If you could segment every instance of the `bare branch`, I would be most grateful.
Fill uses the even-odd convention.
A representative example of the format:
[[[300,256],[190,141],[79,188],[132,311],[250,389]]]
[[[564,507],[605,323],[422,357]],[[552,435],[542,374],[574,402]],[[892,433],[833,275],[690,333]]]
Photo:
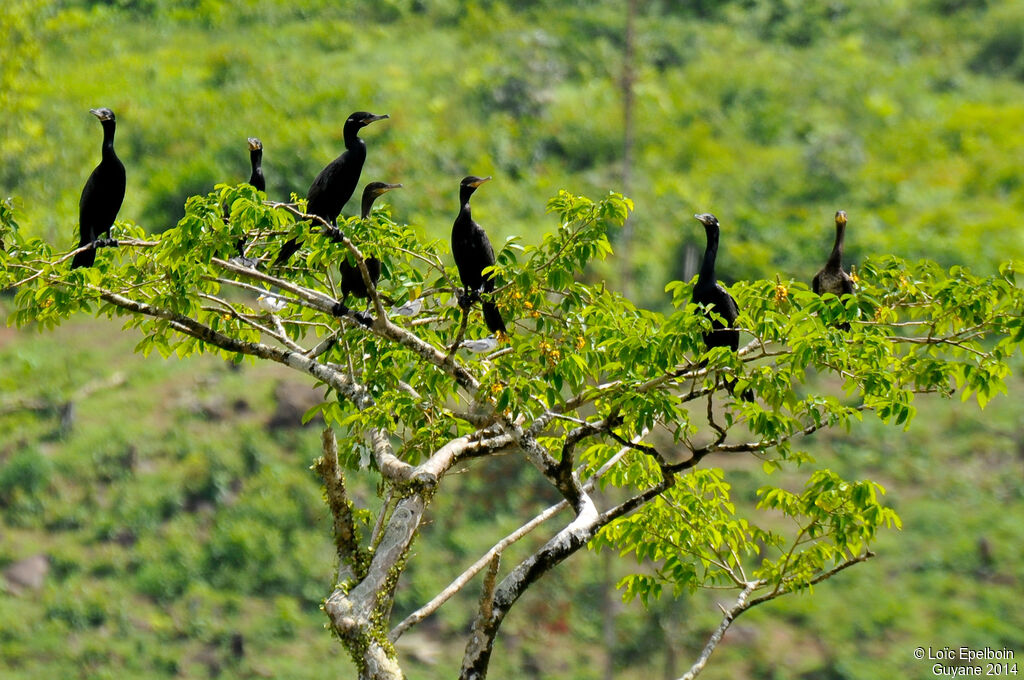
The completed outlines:
[[[679,680],[691,680],[702,671],[710,657],[721,640],[723,635],[736,617],[748,608],[747,600],[754,590],[761,584],[758,580],[746,584],[733,606],[724,611],[724,617],[718,628],[711,635],[700,656],[687,672]]]
[[[723,609],[724,618],[718,627],[711,635],[701,654],[688,671],[678,680],[692,680],[703,670],[728,628],[737,617],[744,612],[758,605],[776,598],[788,592],[775,590],[768,594],[754,599],[748,599],[756,590],[765,586],[767,582],[760,580],[746,583],[743,589],[733,606],[728,609]],[[820,574],[810,581],[810,585],[815,585],[834,576],[840,572],[854,565],[876,556],[872,551],[868,550],[859,555],[848,559],[824,573]]]
[[[407,630],[420,622],[433,613],[458,592],[477,574],[489,564],[494,555],[499,554],[509,546],[518,541],[559,512],[569,507],[568,502],[564,500],[549,507],[497,543],[486,553],[429,602],[398,624],[388,636],[394,642]],[[602,466],[583,485],[584,491],[591,492],[598,481],[632,449],[624,446]],[[641,440],[648,433],[644,432],[630,443],[634,444]]]
[[[561,501],[545,510],[504,538],[495,545],[429,602],[411,614],[393,628],[388,637],[393,643],[407,630],[432,614],[453,596],[464,588],[467,583],[505,549],[525,536],[550,518],[568,506],[567,501]]]

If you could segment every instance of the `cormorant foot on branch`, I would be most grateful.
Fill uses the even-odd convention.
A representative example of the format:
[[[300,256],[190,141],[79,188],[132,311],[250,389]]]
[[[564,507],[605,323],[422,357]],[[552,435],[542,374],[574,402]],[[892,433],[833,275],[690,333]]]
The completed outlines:
[[[114,140],[116,121],[114,112],[107,108],[90,109],[90,113],[100,119],[103,129],[103,137],[101,161],[88,178],[81,195],[79,208],[80,248],[94,243],[94,247],[76,254],[72,261],[71,268],[92,266],[95,261],[96,247],[103,247],[95,243],[103,235],[108,233],[123,202],[126,184],[125,168],[114,151]],[[102,245],[116,245],[116,241],[111,241]]]

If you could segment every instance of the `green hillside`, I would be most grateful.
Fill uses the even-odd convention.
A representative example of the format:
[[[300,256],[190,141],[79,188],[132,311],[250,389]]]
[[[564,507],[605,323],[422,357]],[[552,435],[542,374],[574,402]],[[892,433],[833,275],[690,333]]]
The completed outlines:
[[[634,162],[624,178],[622,96],[626,14],[617,2],[438,3],[222,2],[12,0],[0,9],[0,198],[12,196],[23,228],[70,249],[77,240],[77,203],[83,182],[99,157],[100,131],[88,108],[108,105],[118,114],[118,151],[128,170],[128,193],[119,217],[158,232],[175,226],[188,196],[248,177],[247,136],[262,138],[270,198],[303,197],[315,173],[342,150],[341,124],[354,109],[390,113],[391,119],[364,132],[370,153],[362,178],[405,183],[386,197],[395,216],[431,238],[447,240],[463,174],[495,176],[473,205],[496,245],[512,234],[539,240],[546,199],[562,188],[595,196],[620,190],[636,200],[631,240],[596,273],[655,308],[669,304],[663,283],[684,275],[682,249],[704,243],[693,212],[711,210],[723,220],[722,278],[810,277],[828,254],[836,208],[849,213],[848,260],[889,252],[991,271],[999,261],[1023,258],[1024,8],[1017,2],[954,1],[805,4],[786,0],[636,4]],[[335,578],[329,514],[310,464],[319,451],[318,426],[271,428],[282,385],[309,387],[288,372],[244,363],[239,371],[218,360],[143,359],[131,352],[139,338],[114,322],[81,319],[45,334],[0,328],[0,571],[41,553],[49,559],[42,587],[0,591],[0,675],[5,678],[352,677],[355,673],[318,607]],[[910,431],[869,423],[809,440],[810,454],[841,473],[880,480],[905,526],[878,541],[878,558],[802,595],[765,605],[740,619],[702,677],[758,679],[924,677],[931,667],[912,656],[917,646],[1021,647],[1024,523],[1022,380],[1018,371],[1009,392],[985,408],[922,397]],[[625,560],[578,557],[537,585],[505,623],[491,677],[604,678],[606,610],[617,611],[611,653],[617,678],[679,677],[721,618],[712,593],[653,605],[622,604],[610,585],[634,567]],[[507,532],[560,498],[513,456],[492,460],[481,476],[455,476],[458,492],[439,496],[395,608],[411,613]],[[402,641],[410,678],[453,678],[477,594],[473,586]],[[738,497],[752,505],[767,473],[721,456],[710,464],[728,468]],[[360,503],[379,504],[371,480],[354,477]],[[447,520],[473,517],[472,532]]]
[[[118,149],[128,168],[128,192],[121,217],[158,231],[174,226],[187,196],[247,178],[246,137],[262,138],[270,197],[304,196],[315,173],[342,150],[341,125],[351,110],[389,112],[393,119],[365,133],[370,151],[363,178],[404,182],[406,190],[388,197],[399,216],[433,237],[446,238],[456,206],[457,182],[466,173],[496,176],[477,212],[496,237],[535,235],[546,199],[561,188],[594,196],[615,189],[635,198],[633,273],[639,291],[658,305],[662,282],[679,273],[679,246],[701,240],[690,215],[701,210],[718,213],[726,230],[724,272],[735,279],[785,272],[803,279],[813,274],[831,238],[831,214],[843,208],[851,215],[851,256],[886,252],[984,268],[1022,253],[1020,158],[1024,152],[1024,68],[1020,64],[1024,10],[1013,2],[843,3],[809,9],[782,0],[696,4],[684,10],[671,3],[640,3],[635,32],[635,145],[628,186],[622,176],[623,121],[621,91],[626,16],[617,3],[532,3],[517,11],[502,3],[390,3],[372,10],[348,3],[192,3],[113,3],[69,2],[41,10],[25,0],[5,4],[7,30],[23,39],[4,41],[4,115],[0,123],[0,193],[16,196],[33,227],[56,241],[73,244],[77,201],[85,177],[98,158],[99,130],[86,110],[109,105],[119,117]]]

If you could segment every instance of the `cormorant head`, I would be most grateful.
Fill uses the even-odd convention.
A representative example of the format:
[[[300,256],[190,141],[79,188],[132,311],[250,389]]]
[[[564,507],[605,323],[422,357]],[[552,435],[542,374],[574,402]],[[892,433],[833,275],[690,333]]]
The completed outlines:
[[[390,115],[386,114],[378,115],[363,111],[351,113],[346,122],[345,126],[354,125],[357,129],[379,120],[388,119]]]
[[[485,177],[473,176],[466,176],[461,182],[461,188],[470,188],[475,189],[484,183],[491,180],[490,176]]]
[[[102,122],[115,120],[115,115],[113,111],[108,108],[103,107],[103,108],[90,109],[90,113],[98,118]]]
[[[491,179],[491,177],[467,176],[460,182],[460,196],[463,203],[466,203],[478,187]]]
[[[361,215],[362,219],[367,219],[373,204],[376,198],[389,191],[404,186],[401,184],[392,184],[381,182],[370,182],[364,188],[361,203]]]
[[[404,187],[401,183],[392,184],[381,182],[371,182],[364,187],[364,195],[370,195],[374,197],[378,197],[383,194],[393,189]]]
[[[709,228],[716,228],[720,225],[717,219],[713,214],[707,213],[695,214],[694,217],[704,225],[706,229]]]
[[[249,137],[247,141],[250,151],[262,150],[263,146],[261,140],[257,138],[253,137]]]
[[[847,222],[847,216],[844,210],[838,210],[835,215],[835,221],[837,226],[845,226]]]

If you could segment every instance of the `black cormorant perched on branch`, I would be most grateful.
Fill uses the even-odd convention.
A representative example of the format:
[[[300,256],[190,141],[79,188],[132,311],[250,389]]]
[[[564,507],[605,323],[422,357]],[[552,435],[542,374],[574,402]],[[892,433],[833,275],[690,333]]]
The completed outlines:
[[[263,146],[261,140],[255,137],[249,137],[247,141],[250,151],[250,158],[252,171],[248,183],[259,191],[266,192],[266,183],[262,168],[262,160]]]
[[[360,298],[369,298],[369,292],[358,266],[345,259],[340,263],[342,303],[350,295]],[[361,205],[361,219],[365,220],[369,217],[372,206],[376,198],[391,190],[402,187],[402,184],[390,184],[382,182],[371,182],[364,188]],[[365,257],[364,262],[371,280],[375,286],[381,275],[381,261],[375,257]],[[360,321],[366,322],[361,316]]]
[[[107,108],[90,109],[89,112],[101,121],[103,129],[102,157],[100,162],[90,175],[82,191],[79,208],[80,248],[91,244],[104,245],[98,239],[109,231],[123,202],[126,184],[125,168],[114,151],[114,139],[116,123],[114,112]],[[93,266],[96,253],[95,247],[76,254],[72,261],[71,268]]]
[[[307,194],[307,214],[318,216],[333,226],[342,209],[351,197],[357,185],[366,156],[366,144],[358,135],[360,129],[373,122],[389,118],[388,114],[378,115],[360,111],[351,114],[345,122],[344,129],[345,151],[322,170],[313,182]],[[282,248],[275,262],[283,265],[299,248],[297,241],[293,239],[287,242]]]
[[[263,146],[261,140],[255,137],[248,137],[247,141],[250,152],[251,174],[248,183],[259,191],[266,192],[266,183],[262,168],[262,162]],[[242,237],[237,240],[237,256],[242,259],[246,266],[256,266],[258,260],[245,258],[246,237]],[[226,202],[223,206],[224,223],[229,222],[231,207]]]
[[[700,271],[693,291],[692,302],[712,308],[710,311],[722,318],[715,318],[706,310],[705,315],[712,319],[712,330],[704,334],[703,339],[707,349],[718,347],[728,347],[734,352],[738,350],[739,342],[739,331],[732,327],[739,313],[736,301],[716,279],[715,268],[719,242],[720,229],[718,220],[713,214],[695,214],[696,219],[704,225],[707,243]],[[748,389],[741,396],[746,401],[753,401],[753,392]],[[735,386],[735,379],[727,379],[725,385],[731,393]]]
[[[470,199],[476,188],[492,178],[488,177],[467,176],[460,183],[460,210],[452,228],[452,251],[465,292],[458,302],[467,309],[474,299],[480,299],[480,293],[490,293],[494,288],[493,276],[483,276],[483,270],[495,264],[494,252],[486,233],[471,217]],[[482,300],[482,310],[486,325],[492,333],[507,333],[505,324],[496,305],[488,300]]]
[[[838,297],[855,292],[853,278],[842,269],[842,259],[844,247],[845,230],[847,222],[846,212],[841,210],[836,212],[835,217],[836,233],[834,245],[826,265],[812,278],[812,289],[816,294],[832,293]],[[844,322],[837,325],[841,330],[849,331],[851,327],[849,323]]]
[[[815,275],[812,281],[812,289],[817,294],[832,293],[838,296],[845,294],[852,294],[854,290],[853,278],[842,269],[842,259],[844,247],[845,230],[847,222],[846,212],[841,210],[836,212],[835,217],[836,233],[834,245],[826,265]]]

